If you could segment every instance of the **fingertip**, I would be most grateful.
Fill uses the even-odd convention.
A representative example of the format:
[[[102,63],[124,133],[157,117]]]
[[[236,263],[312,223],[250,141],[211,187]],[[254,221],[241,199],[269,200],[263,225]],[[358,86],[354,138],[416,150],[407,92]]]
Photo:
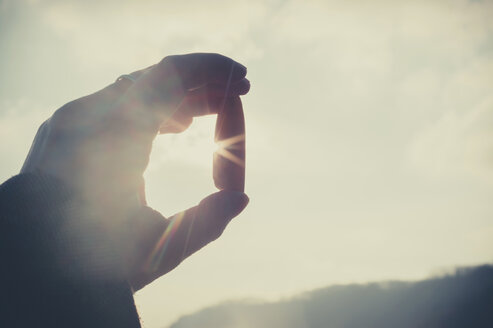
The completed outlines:
[[[245,193],[238,191],[222,191],[226,196],[226,201],[228,202],[228,206],[232,209],[237,209],[241,208],[241,209],[245,208],[248,204],[249,202],[249,198]]]
[[[229,96],[234,95],[232,96],[240,95],[244,95],[248,93],[250,91],[251,85],[249,80],[245,78],[244,78],[238,82],[234,83],[231,87],[229,91]]]
[[[224,209],[223,212],[226,217],[231,218],[235,217],[245,209],[249,202],[249,197],[245,193],[238,191],[220,191],[223,195],[222,208]]]
[[[207,197],[201,202],[199,206],[211,210],[216,214],[213,215],[223,217],[232,218],[239,214],[249,203],[249,197],[245,193],[238,191],[234,191],[222,190]]]
[[[233,68],[233,80],[236,81],[243,79],[246,76],[247,72],[247,68],[243,65],[239,63],[235,62],[235,64]]]

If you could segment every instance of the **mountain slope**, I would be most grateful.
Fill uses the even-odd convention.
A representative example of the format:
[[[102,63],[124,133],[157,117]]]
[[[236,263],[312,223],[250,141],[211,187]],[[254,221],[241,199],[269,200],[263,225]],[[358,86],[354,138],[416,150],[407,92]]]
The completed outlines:
[[[387,327],[414,328],[425,327],[429,328],[438,327],[493,327],[493,266],[486,265],[478,267],[457,270],[455,274],[416,282],[392,282],[357,285],[333,286],[308,292],[292,299],[271,303],[256,303],[244,301],[230,302],[211,307],[181,318],[171,326],[172,328],[207,327],[219,328],[226,327],[236,328],[251,327],[287,328],[344,327],[352,328]]]

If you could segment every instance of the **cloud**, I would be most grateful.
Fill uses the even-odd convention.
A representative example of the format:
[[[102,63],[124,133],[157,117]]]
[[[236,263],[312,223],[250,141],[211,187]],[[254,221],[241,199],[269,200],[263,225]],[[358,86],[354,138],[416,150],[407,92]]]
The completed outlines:
[[[493,304],[493,267],[486,265],[474,268],[460,269],[454,274],[412,283],[395,281],[357,285],[333,286],[305,293],[294,298],[272,303],[241,301],[223,303],[183,317],[169,327],[173,328],[204,327],[232,327],[306,328],[317,327],[400,327],[404,328],[429,327],[438,328],[473,327],[482,328],[490,327],[493,322],[493,314],[490,309]]]
[[[261,18],[265,9],[261,2],[251,2],[242,1],[233,3],[226,1],[216,1],[208,2],[192,1],[187,3],[154,1],[139,2],[127,1],[108,1],[90,4],[73,1],[53,1],[39,7],[45,24],[52,28],[53,32],[68,42],[73,49],[73,55],[80,58],[80,62],[95,65],[123,66],[132,62],[138,65],[145,63],[151,64],[168,54],[198,51],[215,51],[225,53],[241,59],[261,56],[262,52],[249,37],[249,30],[252,23]]]
[[[412,164],[425,173],[440,177],[471,177],[493,182],[493,97],[489,97],[480,104],[471,109],[464,112],[452,111],[447,111],[437,120],[417,135],[410,145],[408,155]]]

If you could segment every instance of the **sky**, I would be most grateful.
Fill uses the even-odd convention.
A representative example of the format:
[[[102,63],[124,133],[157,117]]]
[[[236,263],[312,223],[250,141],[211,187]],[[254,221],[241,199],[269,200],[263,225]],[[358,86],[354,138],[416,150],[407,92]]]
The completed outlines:
[[[167,55],[194,52],[218,52],[247,65],[252,89],[243,99],[247,132],[247,171],[246,192],[251,199],[248,208],[230,224],[221,238],[136,294],[136,303],[145,328],[165,327],[183,315],[225,300],[246,298],[273,300],[323,286],[393,279],[417,280],[464,265],[491,263],[493,259],[493,76],[493,1],[362,1],[275,1],[197,1],[123,1],[0,0],[0,177],[2,181],[18,173],[39,125],[64,103],[97,90],[113,82],[119,75],[152,65]],[[167,216],[192,206],[215,190],[212,181],[213,117],[197,118],[188,131],[179,135],[161,136],[156,140],[146,178],[149,204]]]

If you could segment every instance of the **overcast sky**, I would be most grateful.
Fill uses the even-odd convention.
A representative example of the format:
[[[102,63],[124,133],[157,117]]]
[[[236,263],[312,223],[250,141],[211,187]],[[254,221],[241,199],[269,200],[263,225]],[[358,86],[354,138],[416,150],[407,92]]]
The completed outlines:
[[[226,299],[253,298],[274,299],[335,283],[363,282],[386,279],[418,279],[458,266],[493,262],[493,19],[493,1],[254,1],[122,1],[0,0],[0,177],[3,181],[19,171],[38,126],[56,109],[68,101],[104,87],[120,75],[148,66],[169,54],[196,52],[219,52],[246,64],[253,89],[244,99],[247,124],[247,193],[252,201],[244,213],[234,220],[220,239],[135,296],[145,328],[163,327],[182,315]],[[193,205],[214,190],[211,165],[214,118],[200,118],[183,135],[158,137],[146,178],[149,204],[167,216]]]

